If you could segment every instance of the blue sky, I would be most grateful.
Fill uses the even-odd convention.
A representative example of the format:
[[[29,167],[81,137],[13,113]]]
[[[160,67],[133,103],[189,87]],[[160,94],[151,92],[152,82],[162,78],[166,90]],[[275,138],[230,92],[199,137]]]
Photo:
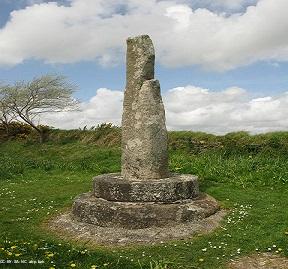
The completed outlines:
[[[194,129],[220,133],[242,129],[254,132],[288,129],[281,116],[285,116],[286,93],[288,89],[288,41],[285,37],[288,29],[288,21],[285,11],[288,5],[286,0],[184,0],[166,1],[146,0],[142,1],[130,0],[64,0],[56,2],[36,0],[1,0],[0,8],[0,81],[11,83],[18,80],[30,80],[34,77],[49,73],[62,74],[79,87],[75,96],[82,101],[84,107],[92,106],[95,101],[104,103],[103,90],[116,95],[116,103],[108,103],[104,106],[120,106],[116,112],[112,107],[110,112],[96,111],[101,116],[93,117],[89,113],[81,115],[82,121],[71,125],[62,122],[70,117],[63,115],[61,123],[51,117],[43,120],[57,127],[73,128],[77,125],[93,125],[98,122],[109,121],[119,123],[121,117],[121,99],[118,98],[125,86],[125,39],[131,35],[148,33],[154,41],[156,52],[156,77],[160,80],[164,102],[166,107],[168,127],[172,129]],[[204,91],[208,91],[207,99],[216,104],[198,102],[196,107],[192,100],[185,110],[173,111],[171,96],[180,101],[185,99],[184,92],[198,100]],[[219,128],[214,126],[214,117],[211,113],[217,114],[221,119],[221,113],[228,114],[227,106],[232,116],[227,124],[219,123]],[[230,98],[224,105],[221,99],[226,92],[235,94],[232,104]],[[255,111],[255,100],[265,101],[262,108]],[[278,115],[279,119],[267,119],[266,113]],[[246,115],[247,110],[256,115],[252,121],[253,115]],[[180,120],[184,117],[190,117],[190,121]],[[175,88],[180,95],[175,96]],[[239,106],[243,108],[242,112],[238,111]],[[230,88],[238,90],[228,92]],[[241,120],[237,115],[241,113]]]
[[[158,64],[156,67],[156,76],[160,81],[163,92],[178,86],[194,85],[199,87],[211,89],[217,91],[225,89],[233,86],[237,86],[245,89],[254,95],[261,96],[269,94],[275,95],[288,90],[288,63],[282,63],[277,67],[268,62],[261,62],[225,72],[209,71],[195,66],[179,68],[168,68]],[[108,88],[114,90],[120,90],[125,88],[125,66],[123,62],[116,66],[106,67],[101,66],[95,62],[82,62],[70,64],[46,64],[41,61],[29,60],[12,67],[2,67],[0,70],[0,80],[12,83],[17,80],[30,80],[37,76],[48,73],[65,75],[70,81],[78,86],[78,90],[75,95],[82,100],[86,100],[92,97],[98,88]]]

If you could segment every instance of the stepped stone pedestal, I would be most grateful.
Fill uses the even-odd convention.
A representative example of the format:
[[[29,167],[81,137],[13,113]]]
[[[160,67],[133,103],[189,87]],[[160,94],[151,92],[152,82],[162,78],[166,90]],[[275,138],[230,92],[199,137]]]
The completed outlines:
[[[168,158],[167,133],[165,121],[165,112],[160,92],[160,86],[159,81],[154,79],[154,71],[155,53],[151,39],[146,35],[127,39],[127,80],[124,98],[122,125],[122,165],[121,174],[107,174],[98,176],[93,179],[93,191],[78,196],[73,205],[72,212],[75,219],[79,221],[103,227],[110,227],[132,229],[139,229],[153,227],[174,226],[183,223],[204,219],[216,213],[219,209],[218,203],[214,198],[199,192],[197,177],[193,175],[173,174],[168,171]]]

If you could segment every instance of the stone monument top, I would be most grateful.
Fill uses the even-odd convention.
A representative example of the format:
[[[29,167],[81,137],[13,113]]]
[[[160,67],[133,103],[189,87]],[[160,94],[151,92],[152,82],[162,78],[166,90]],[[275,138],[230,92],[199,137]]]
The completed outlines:
[[[152,41],[148,35],[141,35],[127,40],[127,52],[126,87],[124,99],[122,122],[122,176],[128,180],[142,179],[140,180],[169,178],[168,165],[167,132],[165,122],[165,113],[160,91],[160,86],[159,81],[154,79],[154,73],[155,53]]]

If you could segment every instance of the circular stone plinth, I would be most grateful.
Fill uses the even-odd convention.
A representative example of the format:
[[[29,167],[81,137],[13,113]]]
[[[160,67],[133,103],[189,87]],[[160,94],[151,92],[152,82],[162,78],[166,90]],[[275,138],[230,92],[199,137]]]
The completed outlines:
[[[172,174],[171,177],[162,179],[136,180],[126,180],[118,173],[114,173],[110,174],[106,174],[98,176],[94,178],[93,188],[95,197],[102,198],[109,201],[130,202],[165,202],[169,203],[181,200],[191,199],[197,197],[199,194],[199,189],[197,176],[186,174]]]
[[[130,229],[110,227],[103,227],[83,222],[77,221],[70,212],[65,213],[55,216],[47,223],[45,223],[45,228],[51,230],[58,235],[61,239],[74,240],[78,243],[81,242],[86,245],[93,247],[101,245],[110,247],[135,245],[142,244],[146,244],[150,246],[156,244],[161,244],[167,241],[174,240],[187,240],[192,238],[197,234],[201,233],[201,234],[210,232],[220,226],[220,224],[227,212],[222,210],[221,210],[211,216],[201,220],[184,223],[179,224],[175,226],[157,227],[152,227],[141,229]]]
[[[219,206],[216,200],[210,196],[203,194],[192,200],[184,200],[178,203],[169,203],[171,204],[148,202],[143,203],[137,202],[114,202],[95,197],[92,193],[86,193],[77,197],[73,205],[72,212],[75,218],[79,221],[88,223],[104,227],[119,227],[129,229],[140,229],[154,226],[158,227],[171,226],[192,221],[203,219],[213,214],[219,210]]]

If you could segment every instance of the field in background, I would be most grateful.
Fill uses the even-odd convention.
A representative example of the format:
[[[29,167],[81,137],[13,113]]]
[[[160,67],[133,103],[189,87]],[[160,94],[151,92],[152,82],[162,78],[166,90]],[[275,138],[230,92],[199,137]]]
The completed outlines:
[[[273,252],[288,256],[288,184],[288,132],[281,132],[252,136],[244,132],[233,133],[223,136],[216,136],[203,133],[181,132],[169,132],[170,169],[175,172],[197,174],[200,178],[201,190],[210,194],[220,201],[222,207],[230,209],[230,213],[218,230],[208,235],[200,235],[191,240],[159,244],[154,246],[106,249],[102,247],[90,248],[88,242],[68,242],[62,241],[43,229],[43,222],[53,215],[70,207],[76,195],[91,190],[92,177],[99,174],[120,171],[120,145],[121,129],[105,124],[89,130],[74,130],[70,131],[56,130],[49,130],[49,140],[43,144],[39,144],[34,134],[30,132],[14,134],[8,139],[4,137],[0,146],[0,260],[35,260],[44,261],[44,264],[37,264],[34,268],[147,268],[151,269],[172,268],[223,268],[230,260],[243,255],[258,252]],[[12,268],[18,268],[14,264]],[[25,268],[22,264],[19,268]]]

